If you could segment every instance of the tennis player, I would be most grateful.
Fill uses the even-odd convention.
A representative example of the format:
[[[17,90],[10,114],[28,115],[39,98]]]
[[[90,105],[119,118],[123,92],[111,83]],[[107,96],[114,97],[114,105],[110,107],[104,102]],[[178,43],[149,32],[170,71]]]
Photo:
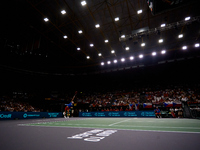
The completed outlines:
[[[68,104],[66,104],[65,111],[63,112],[64,118],[69,118],[70,114],[69,110],[70,110],[71,107],[73,107],[74,101],[74,99],[77,93],[77,92],[76,90],[75,94],[72,99],[70,103]],[[67,115],[67,116],[66,117],[66,115]]]

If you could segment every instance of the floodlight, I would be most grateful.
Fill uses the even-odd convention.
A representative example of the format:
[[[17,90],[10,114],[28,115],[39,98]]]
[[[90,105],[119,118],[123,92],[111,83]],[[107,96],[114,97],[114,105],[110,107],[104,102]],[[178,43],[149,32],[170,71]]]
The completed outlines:
[[[111,62],[109,61],[107,61],[107,64],[111,64]]]
[[[130,56],[130,60],[133,60],[135,58],[132,56]]]
[[[46,22],[50,20],[48,18],[44,18],[45,23]]]
[[[87,56],[87,59],[90,59],[90,56]]]
[[[140,14],[142,13],[142,10],[138,10],[137,13]]]
[[[145,45],[145,43],[141,43],[141,46],[144,47]]]
[[[63,15],[67,13],[65,12],[67,11],[63,10],[61,12]]]
[[[125,60],[125,58],[121,58],[121,61],[124,62]]]
[[[200,45],[198,42],[197,44],[196,42],[195,47],[199,47]]]
[[[161,27],[165,27],[167,25],[165,24],[161,24]]]
[[[112,54],[116,52],[114,51],[113,49],[111,52]]]
[[[104,65],[104,62],[101,62],[101,65]]]
[[[155,56],[156,54],[156,52],[152,52],[152,56]]]
[[[99,52],[98,56],[102,56],[101,52],[100,54]]]
[[[190,20],[190,17],[186,17],[185,20],[186,21]]]
[[[79,46],[77,49],[78,50],[80,50]]]
[[[79,34],[83,33],[82,30],[79,30],[78,32]]]
[[[140,53],[139,58],[143,58],[143,55],[141,54]]]
[[[129,47],[124,48],[127,50],[129,50]]]
[[[119,17],[117,17],[116,16],[115,21],[119,21]]]
[[[187,46],[183,46],[182,49],[185,50],[187,49]]]
[[[105,40],[105,43],[108,43],[108,40]]]
[[[86,1],[82,1],[81,4],[83,6],[87,4]]]
[[[183,36],[183,34],[179,34],[178,37],[178,38],[182,38]]]
[[[64,35],[63,38],[66,39],[67,37],[68,36]]]
[[[117,63],[117,60],[112,61],[115,63]]]
[[[161,54],[165,54],[166,52],[166,50],[162,50],[161,53]]]
[[[163,41],[163,39],[159,39],[159,43],[162,43]]]
[[[91,44],[90,43],[90,47],[93,47],[95,45]]]
[[[98,24],[96,24],[95,27],[98,28],[101,26]]]

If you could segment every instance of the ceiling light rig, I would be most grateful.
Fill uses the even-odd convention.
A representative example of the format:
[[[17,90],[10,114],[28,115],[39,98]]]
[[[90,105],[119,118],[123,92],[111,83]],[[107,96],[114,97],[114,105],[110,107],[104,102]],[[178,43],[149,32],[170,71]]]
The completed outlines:
[[[90,56],[85,57],[88,59],[90,59]]]
[[[183,34],[179,34],[178,37],[179,38],[183,38]]]
[[[198,42],[197,44],[196,42],[195,47],[200,47],[200,44]]]
[[[105,43],[108,43],[108,40],[106,38]]]
[[[161,53],[161,54],[165,54],[166,52],[166,50],[162,50]]]
[[[158,29],[161,32],[166,30],[173,29],[176,27],[176,28],[181,27],[189,23],[190,23],[200,20],[200,16],[196,16],[198,17],[190,17],[190,20],[187,16],[184,20],[179,21],[169,24],[161,24],[161,26],[155,28],[149,29],[147,29],[141,32],[127,35],[125,35],[127,36],[123,35],[119,37],[119,41],[122,42],[126,41],[130,39],[136,38],[143,35],[157,34]]]
[[[158,43],[159,41],[159,43],[163,43],[163,39],[159,39]]]
[[[138,10],[137,13],[137,14],[141,14],[142,12],[142,10]]]
[[[182,49],[185,50],[187,49],[187,46],[183,46]]]
[[[115,21],[119,21],[119,17],[117,17],[116,16]]]
[[[81,30],[79,30],[78,33],[81,34],[84,32]]]
[[[129,49],[129,47],[126,47],[125,50],[128,51]]]
[[[62,37],[65,39],[69,38],[65,35]]]
[[[114,54],[115,52],[115,50],[112,50],[111,53]]]
[[[63,10],[62,9],[61,14],[65,15],[63,14],[66,14],[66,12],[67,11]]]
[[[98,28],[101,26],[98,24],[96,24],[95,27]]]
[[[100,54],[99,52],[98,56],[102,56],[101,52]]]
[[[44,21],[47,22],[50,20],[48,18],[44,18]]]
[[[141,46],[144,47],[145,45],[145,43],[141,43]]]
[[[93,47],[94,45],[95,44],[90,44],[90,47]]]
[[[83,6],[84,6],[88,3],[86,1],[82,1],[81,4]]]

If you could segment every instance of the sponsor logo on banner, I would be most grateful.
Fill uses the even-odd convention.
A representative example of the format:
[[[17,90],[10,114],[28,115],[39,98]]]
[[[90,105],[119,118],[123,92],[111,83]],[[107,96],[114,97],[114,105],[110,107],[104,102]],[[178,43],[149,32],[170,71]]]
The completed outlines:
[[[118,131],[116,130],[105,130],[93,129],[95,130],[91,130],[80,134],[73,135],[75,136],[68,137],[68,139],[81,140],[83,140],[89,142],[98,142],[105,138],[106,137],[107,137],[111,135],[116,132]]]
[[[0,114],[0,118],[3,118],[1,119],[6,118],[11,118],[12,116],[12,114]]]
[[[53,117],[58,117],[59,113],[48,113],[48,114],[50,118]]]

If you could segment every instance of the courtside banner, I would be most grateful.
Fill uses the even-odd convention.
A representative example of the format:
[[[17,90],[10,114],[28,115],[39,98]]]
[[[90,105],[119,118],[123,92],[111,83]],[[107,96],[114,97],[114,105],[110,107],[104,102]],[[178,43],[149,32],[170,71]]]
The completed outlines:
[[[155,117],[154,111],[109,111],[111,112],[107,111],[109,112],[79,112],[79,117]]]
[[[30,119],[45,118],[52,118],[63,117],[63,116],[62,112],[0,112],[0,120],[4,120],[19,119]]]

